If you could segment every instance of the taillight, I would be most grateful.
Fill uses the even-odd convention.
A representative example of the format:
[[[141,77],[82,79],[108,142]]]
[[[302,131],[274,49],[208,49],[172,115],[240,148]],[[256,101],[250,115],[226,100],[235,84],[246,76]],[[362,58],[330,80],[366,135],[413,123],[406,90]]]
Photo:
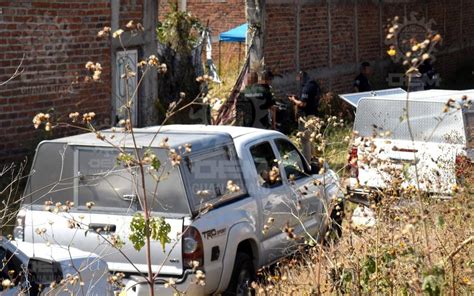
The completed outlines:
[[[26,210],[22,209],[20,209],[17,215],[16,220],[15,227],[13,233],[15,239],[23,241],[24,239],[25,220],[26,214]]]
[[[203,244],[201,236],[199,232],[196,228],[190,226],[185,229],[182,239],[182,243],[183,263],[184,268],[191,268],[202,267],[204,262],[204,257]]]
[[[358,166],[357,162],[358,158],[358,148],[357,146],[353,146],[351,149],[350,154],[349,152],[348,162],[350,173],[350,177],[357,178],[359,174]]]

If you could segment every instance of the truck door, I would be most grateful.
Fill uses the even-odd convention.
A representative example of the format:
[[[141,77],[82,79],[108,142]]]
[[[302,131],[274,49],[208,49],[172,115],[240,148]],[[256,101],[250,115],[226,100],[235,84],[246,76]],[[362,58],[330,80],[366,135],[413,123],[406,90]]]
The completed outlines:
[[[311,175],[311,171],[307,162],[295,146],[287,139],[279,138],[274,141],[277,149],[284,180],[290,189],[292,201],[296,209],[296,220],[295,230],[298,235],[307,235],[306,231],[314,235],[319,228],[320,224],[323,219],[324,208],[323,201],[323,195],[324,189],[321,180],[315,178]]]
[[[266,262],[271,262],[281,257],[283,253],[288,251],[288,243],[292,241],[287,239],[287,233],[283,232],[287,225],[292,226],[294,223],[291,213],[293,210],[288,186],[284,186],[281,177],[278,166],[278,162],[273,149],[269,141],[263,141],[253,144],[249,149],[253,165],[252,172],[247,172],[253,176],[247,180],[255,180],[255,182],[249,182],[248,187],[252,189],[252,194],[261,202],[261,220],[263,232],[263,247],[265,251],[264,257]]]

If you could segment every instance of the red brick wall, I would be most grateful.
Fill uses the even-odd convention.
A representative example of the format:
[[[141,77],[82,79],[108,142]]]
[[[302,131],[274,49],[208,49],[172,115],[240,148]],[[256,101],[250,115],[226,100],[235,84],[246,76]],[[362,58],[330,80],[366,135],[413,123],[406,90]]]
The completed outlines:
[[[143,1],[145,0],[120,0],[119,27],[123,27],[131,20],[142,23],[143,7]]]
[[[380,24],[379,13],[379,6],[372,3],[368,3],[363,5],[359,5],[357,8],[357,16],[359,32],[358,46],[359,50],[359,60],[363,61],[366,60],[375,60],[379,58],[381,53],[380,41],[381,39],[380,32],[380,28],[386,24]]]
[[[292,71],[295,67],[296,33],[296,11],[293,5],[289,4],[266,5],[265,36],[264,49],[265,61],[275,71],[284,72]]]
[[[198,18],[204,26],[208,24],[211,31],[213,40],[217,41],[219,34],[226,31],[243,24],[246,22],[245,1],[243,0],[187,0],[186,9],[190,14]],[[160,1],[159,8],[159,20],[162,21],[164,17],[169,11],[170,7],[168,1]],[[223,46],[223,55],[233,54],[238,55],[238,46]],[[217,60],[219,53],[217,42],[214,42],[213,45],[213,57],[217,66]],[[236,49],[232,51],[227,51],[230,49]]]
[[[300,63],[303,69],[307,70],[319,67],[325,67],[329,66],[329,49],[328,38],[327,15],[328,17],[327,8],[325,5],[319,5],[307,4],[302,6],[301,15],[300,49],[301,50],[300,57]]]
[[[402,20],[405,16],[410,17],[412,13],[417,13],[418,18],[425,17],[425,21],[434,20],[433,28],[444,37],[443,43],[436,53],[437,57],[434,67],[439,71],[442,78],[453,76],[458,69],[470,61],[474,62],[472,54],[474,50],[474,33],[473,27],[474,2],[462,0],[447,1],[441,0],[418,1],[414,0],[395,0],[379,3],[368,0],[353,1],[318,1],[309,1],[301,0],[299,59],[300,69],[308,70],[317,78],[322,80],[322,85],[329,90],[342,93],[352,91],[352,81],[358,72],[358,64],[364,60],[373,63],[376,72],[373,78],[373,84],[380,88],[388,86],[387,80],[388,72],[396,67],[386,55],[385,33],[383,29],[388,19],[398,15]],[[270,0],[266,2],[265,62],[274,70],[284,75],[283,79],[276,79],[276,86],[284,89],[276,89],[277,93],[294,92],[297,84],[292,80],[297,67],[296,50],[297,7],[294,1]],[[330,16],[330,23],[328,19],[328,8]]]
[[[186,9],[191,14],[199,19],[203,25],[206,25],[209,20],[209,26],[212,31],[213,36],[217,36],[221,33],[233,28],[246,22],[245,13],[245,0],[187,0]],[[164,15],[169,11],[169,6],[168,1],[160,1],[159,10],[159,19],[163,20]]]
[[[110,24],[110,0],[84,1],[24,1],[0,1],[0,82],[9,79],[24,54],[23,74],[0,88],[0,160],[10,159],[27,154],[45,134],[32,128],[32,119],[35,114],[54,108],[54,113],[66,115],[72,111],[95,111],[98,115],[98,120],[103,121],[110,117],[110,49],[107,42],[96,38],[97,31],[104,26]],[[74,84],[76,77],[84,75],[84,65],[89,60],[102,63],[103,69],[103,83]]]
[[[335,65],[345,64],[351,61],[356,61],[355,48],[356,50],[355,41],[355,11],[353,3],[345,1],[339,4],[331,5],[330,9],[332,26],[331,25],[332,45],[332,64]]]

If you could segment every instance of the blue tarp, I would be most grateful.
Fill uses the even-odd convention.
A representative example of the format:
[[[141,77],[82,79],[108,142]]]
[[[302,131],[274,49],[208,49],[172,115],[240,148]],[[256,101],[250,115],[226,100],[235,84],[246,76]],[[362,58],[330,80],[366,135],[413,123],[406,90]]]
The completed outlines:
[[[224,42],[245,42],[247,33],[248,26],[247,24],[243,24],[226,32],[221,33],[220,36],[219,41]]]

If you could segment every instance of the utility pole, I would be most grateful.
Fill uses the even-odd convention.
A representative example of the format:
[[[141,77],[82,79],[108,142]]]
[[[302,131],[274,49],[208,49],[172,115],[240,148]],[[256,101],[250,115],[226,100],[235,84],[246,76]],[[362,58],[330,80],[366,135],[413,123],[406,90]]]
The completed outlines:
[[[251,44],[247,44],[247,49],[250,55],[250,70],[254,71],[260,66],[263,59],[264,47],[265,17],[265,0],[246,0],[246,17],[249,28],[250,29],[247,35],[247,42],[251,42],[250,39],[252,35],[250,30],[255,29],[255,32],[253,40],[253,47]]]

